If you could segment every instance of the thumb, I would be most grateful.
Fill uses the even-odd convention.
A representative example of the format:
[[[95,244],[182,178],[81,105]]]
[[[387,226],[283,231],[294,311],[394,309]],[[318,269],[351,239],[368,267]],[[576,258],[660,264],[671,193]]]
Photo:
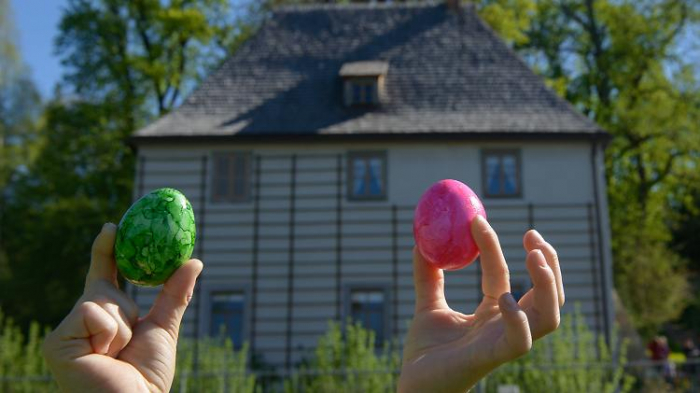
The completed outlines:
[[[496,344],[497,361],[503,363],[517,358],[527,353],[532,348],[532,339],[527,317],[525,313],[519,306],[513,297],[510,293],[504,293],[498,298],[498,303],[505,326],[504,334],[500,337]]]
[[[167,281],[158,295],[146,319],[158,326],[166,330],[173,338],[177,338],[181,321],[188,304],[192,296],[197,278],[203,269],[203,265],[201,261],[196,259],[191,259],[178,269]]]

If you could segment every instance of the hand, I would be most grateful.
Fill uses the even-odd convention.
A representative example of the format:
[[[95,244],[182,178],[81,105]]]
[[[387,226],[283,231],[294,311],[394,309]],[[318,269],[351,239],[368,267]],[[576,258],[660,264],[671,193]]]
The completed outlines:
[[[516,303],[510,292],[509,271],[496,234],[484,218],[477,216],[472,225],[472,233],[479,248],[481,257],[483,299],[474,314],[467,315],[450,309],[444,297],[444,276],[442,270],[432,267],[414,247],[414,282],[416,294],[415,314],[409,330],[404,348],[402,369],[398,385],[399,392],[466,392],[491,371],[500,365],[523,355],[530,350],[533,341],[553,331],[558,327],[560,319],[559,311],[564,302],[564,295],[559,264],[555,250],[533,229],[524,235],[523,244],[527,254],[526,265],[534,286]]]
[[[116,229],[115,224],[105,224],[93,244],[91,263],[86,280],[85,291],[72,310],[56,329],[48,335],[44,343],[43,353],[62,391],[79,392],[165,392],[170,390],[174,374],[178,333],[181,320],[194,289],[196,279],[203,267],[202,262],[193,258],[176,271],[164,285],[149,313],[143,318],[139,318],[137,305],[118,288],[116,267],[113,251]]]

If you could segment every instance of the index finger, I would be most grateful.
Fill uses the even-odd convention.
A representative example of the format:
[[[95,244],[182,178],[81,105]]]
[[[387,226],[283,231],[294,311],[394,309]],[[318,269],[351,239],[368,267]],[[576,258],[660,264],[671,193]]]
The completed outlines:
[[[477,215],[471,224],[472,234],[480,252],[480,260],[482,271],[482,291],[484,296],[497,299],[504,293],[510,292],[510,287],[509,270],[501,249],[499,241],[496,233],[485,218]]]
[[[115,224],[111,223],[105,223],[102,228],[101,231],[93,242],[91,256],[91,262],[86,279],[85,290],[97,281],[104,280],[118,287],[117,279],[116,264],[114,258],[114,246],[117,228]]]

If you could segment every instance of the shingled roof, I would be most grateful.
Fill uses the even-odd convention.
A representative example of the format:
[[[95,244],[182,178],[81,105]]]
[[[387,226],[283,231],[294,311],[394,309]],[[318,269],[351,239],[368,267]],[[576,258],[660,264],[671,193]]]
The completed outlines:
[[[541,79],[478,18],[473,7],[467,6],[456,12],[443,5],[367,4],[361,5],[317,5],[279,8],[253,37],[204,81],[179,108],[137,132],[135,140],[159,140],[165,137],[245,137],[349,135],[405,136],[409,135],[504,135],[599,136],[605,134],[596,124],[578,112],[546,87]],[[377,108],[354,108],[343,105],[340,70],[344,63],[357,61],[385,61],[390,65],[386,80],[387,101]]]

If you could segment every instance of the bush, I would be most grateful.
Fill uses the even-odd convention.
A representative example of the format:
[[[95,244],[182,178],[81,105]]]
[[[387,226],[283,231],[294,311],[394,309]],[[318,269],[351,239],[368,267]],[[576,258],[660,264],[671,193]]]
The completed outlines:
[[[31,324],[26,338],[19,326],[14,324],[13,320],[4,316],[0,309],[0,392],[14,393],[27,392],[58,392],[58,387],[49,375],[48,368],[41,353],[41,343],[49,329],[42,329],[36,321]]]
[[[248,350],[246,344],[240,351],[235,351],[231,339],[206,338],[197,340],[193,339],[181,338],[178,343],[176,371],[171,391],[178,392],[221,392],[252,393],[256,391],[255,387],[256,381],[255,376],[248,372],[247,367]]]
[[[369,393],[380,392],[395,392],[400,359],[399,352],[386,341],[381,352],[376,349],[374,332],[363,328],[360,324],[348,322],[345,326],[344,331],[338,323],[330,322],[327,333],[319,339],[313,358],[306,361],[298,369],[285,383],[285,392],[303,392],[307,393],[316,392],[365,392]]]
[[[565,315],[558,330],[535,343],[529,354],[494,371],[485,381],[487,393],[496,392],[499,385],[517,385],[522,393],[537,392],[549,392],[586,393],[590,392],[611,393],[615,392],[624,393],[631,391],[635,379],[625,372],[624,366],[626,362],[626,341],[619,344],[619,352],[616,357],[601,335],[596,337],[589,329],[578,307],[574,314]]]

